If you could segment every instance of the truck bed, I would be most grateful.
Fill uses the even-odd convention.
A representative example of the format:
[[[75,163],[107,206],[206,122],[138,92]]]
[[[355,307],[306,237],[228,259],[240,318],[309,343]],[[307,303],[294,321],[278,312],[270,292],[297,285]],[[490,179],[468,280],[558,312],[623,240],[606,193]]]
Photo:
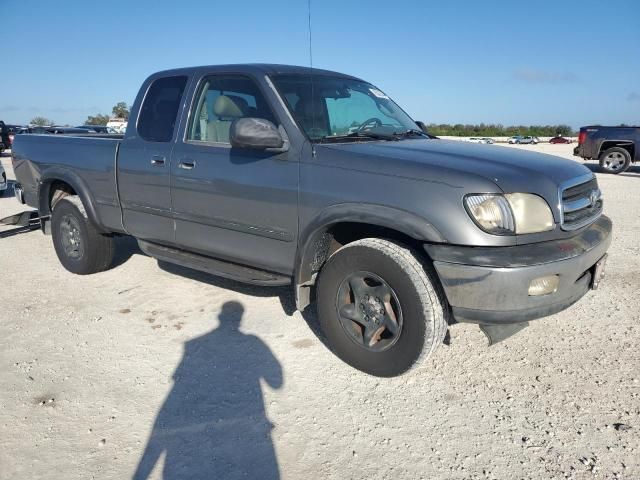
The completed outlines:
[[[99,134],[57,135],[24,134],[15,136],[13,152],[13,166],[17,177],[21,179],[26,203],[35,208],[39,208],[38,201],[38,190],[40,183],[47,179],[42,177],[42,173],[45,169],[47,176],[55,175],[72,177],[87,189],[82,193],[89,196],[94,203],[102,225],[118,230],[122,229],[115,177],[116,158],[117,148],[124,135]]]

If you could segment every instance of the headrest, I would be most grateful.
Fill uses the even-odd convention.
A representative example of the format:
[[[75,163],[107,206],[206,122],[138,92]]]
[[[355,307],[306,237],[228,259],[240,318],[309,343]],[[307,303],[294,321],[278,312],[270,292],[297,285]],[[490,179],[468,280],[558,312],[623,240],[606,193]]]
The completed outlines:
[[[237,96],[229,95],[221,95],[216,100],[214,104],[214,112],[217,117],[229,117],[238,118],[243,117],[248,109],[248,104],[245,99]]]

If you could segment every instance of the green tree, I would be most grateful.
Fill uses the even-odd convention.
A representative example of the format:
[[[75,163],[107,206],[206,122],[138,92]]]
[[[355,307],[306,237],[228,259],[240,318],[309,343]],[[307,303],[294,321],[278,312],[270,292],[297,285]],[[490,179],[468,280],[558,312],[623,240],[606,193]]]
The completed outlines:
[[[125,102],[119,102],[113,107],[112,112],[113,116],[118,118],[122,118],[126,120],[128,120],[130,112],[129,113],[129,108]]]
[[[33,118],[32,118],[30,122],[30,124],[38,126],[50,126],[54,124],[55,123],[51,120],[41,116],[37,116]]]
[[[107,115],[99,114],[99,113],[93,116],[88,116],[86,121],[85,122],[86,125],[105,125],[107,124],[109,120],[109,116]]]
[[[506,126],[499,124],[486,124],[482,123],[474,125],[469,124],[465,125],[459,124],[431,124],[427,126],[429,133],[439,136],[451,136],[472,137],[493,136],[498,137],[502,136],[507,137],[515,135],[552,136],[559,134],[565,136],[572,136],[574,133],[571,127],[567,125],[535,125],[527,126],[523,125],[515,126]]]

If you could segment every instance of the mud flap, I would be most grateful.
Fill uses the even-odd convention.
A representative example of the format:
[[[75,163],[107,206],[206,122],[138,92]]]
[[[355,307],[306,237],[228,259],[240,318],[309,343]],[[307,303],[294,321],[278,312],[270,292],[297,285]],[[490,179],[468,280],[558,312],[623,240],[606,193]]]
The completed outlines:
[[[487,338],[490,346],[493,345],[514,335],[529,325],[529,322],[521,322],[523,323],[503,324],[498,325],[496,324],[484,324],[480,325],[480,328]]]

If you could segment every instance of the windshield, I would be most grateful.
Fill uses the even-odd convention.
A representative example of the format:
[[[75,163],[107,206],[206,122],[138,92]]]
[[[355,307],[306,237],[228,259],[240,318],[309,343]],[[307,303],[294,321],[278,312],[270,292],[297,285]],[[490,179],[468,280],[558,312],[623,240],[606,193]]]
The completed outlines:
[[[310,139],[315,142],[342,141],[350,137],[357,139],[367,138],[372,139],[386,138],[393,135],[420,130],[413,120],[383,92],[370,84],[358,80],[335,76],[313,75],[313,84],[309,75],[279,75],[272,78],[274,84],[284,99],[291,114]]]

